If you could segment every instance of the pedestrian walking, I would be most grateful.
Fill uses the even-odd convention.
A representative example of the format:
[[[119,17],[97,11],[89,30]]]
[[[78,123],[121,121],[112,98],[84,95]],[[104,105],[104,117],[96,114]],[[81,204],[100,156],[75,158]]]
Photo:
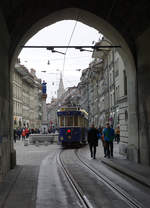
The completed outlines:
[[[100,125],[98,129],[100,140],[102,135],[103,129]]]
[[[117,145],[120,141],[120,127],[118,125],[115,130],[115,140],[117,141]]]
[[[96,159],[96,148],[98,145],[98,131],[94,126],[94,125],[93,123],[91,127],[88,131],[88,142],[90,150],[91,156],[93,159]]]
[[[98,130],[99,134],[98,132],[98,138],[102,140],[101,141],[103,146],[104,151],[104,155],[106,155],[106,144],[104,140],[103,129],[103,127],[99,126]]]
[[[21,129],[19,127],[17,130],[17,135],[19,140],[20,140],[21,134]]]
[[[106,144],[106,150],[104,154],[105,154],[104,157],[107,157],[107,155],[109,159],[111,155],[112,158],[113,156],[113,141],[115,136],[114,129],[110,127],[110,125],[108,122],[106,125],[106,128],[104,128],[103,132],[105,144]]]
[[[104,152],[104,156],[105,158],[107,154],[106,151],[107,151],[106,147],[106,143],[104,139],[104,135],[102,135],[101,138],[102,143]]]
[[[25,129],[26,138],[30,137],[29,136],[29,130],[30,129],[26,128]]]
[[[16,143],[17,133],[16,129],[14,129],[14,130],[14,140]]]
[[[24,128],[22,131],[22,140],[25,140],[26,134],[26,132]]]

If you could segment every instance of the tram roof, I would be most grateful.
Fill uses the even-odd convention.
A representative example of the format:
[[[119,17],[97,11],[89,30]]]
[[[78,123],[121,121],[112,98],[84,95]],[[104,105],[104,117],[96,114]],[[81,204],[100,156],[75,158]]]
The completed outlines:
[[[57,111],[77,111],[81,108],[78,107],[62,107]]]
[[[60,108],[57,112],[58,115],[76,115],[74,114],[79,115],[85,115],[83,116],[88,117],[88,114],[85,110],[78,107],[63,107],[65,108]]]

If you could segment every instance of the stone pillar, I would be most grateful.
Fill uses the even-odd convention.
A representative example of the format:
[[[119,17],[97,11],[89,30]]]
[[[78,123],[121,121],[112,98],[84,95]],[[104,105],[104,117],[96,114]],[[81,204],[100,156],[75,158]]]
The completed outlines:
[[[129,68],[127,72],[129,73],[127,74],[128,80],[128,84],[127,82],[128,88],[128,125],[128,139],[127,156],[129,160],[139,163],[139,143],[138,126],[138,120],[137,103],[137,82],[136,71],[135,71],[130,68]]]
[[[11,102],[12,104],[11,92],[12,86],[10,68],[9,61],[9,57],[10,39],[9,34],[7,29],[7,25],[4,18],[2,13],[0,9],[0,23],[1,27],[0,40],[0,181],[6,175],[9,170],[9,169],[14,167],[16,162],[15,156],[15,152],[13,148],[12,121],[12,107]]]
[[[47,115],[46,102],[47,94],[42,94],[42,124],[41,129],[43,134],[48,133],[48,126]]]
[[[146,165],[150,165],[150,43],[149,39],[150,35],[150,29],[149,29],[136,41],[137,49],[137,54],[138,58],[137,67],[138,87],[138,100],[139,108],[138,106],[139,112],[139,135],[140,155],[140,161],[141,163]]]

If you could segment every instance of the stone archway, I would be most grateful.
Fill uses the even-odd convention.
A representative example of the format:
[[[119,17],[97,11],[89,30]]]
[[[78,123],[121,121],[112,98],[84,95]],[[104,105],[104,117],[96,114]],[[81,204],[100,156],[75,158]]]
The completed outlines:
[[[99,17],[87,11],[75,8],[67,8],[53,13],[37,22],[31,27],[29,31],[26,32],[20,41],[16,46],[15,51],[13,51],[13,56],[11,60],[11,66],[12,68],[18,55],[20,51],[21,50],[20,45],[24,45],[30,38],[40,30],[45,27],[51,24],[53,24],[59,21],[64,20],[76,20],[78,16],[78,21],[79,21],[87,25],[96,29],[100,32],[112,42],[114,44],[122,46],[119,50],[120,55],[121,55],[126,67],[127,74],[128,80],[128,100],[129,116],[129,120],[128,127],[129,125],[128,133],[129,131],[128,150],[128,158],[131,160],[138,162],[139,158],[139,147],[138,124],[138,119],[137,114],[138,116],[137,106],[138,102],[137,102],[136,69],[133,55],[127,44],[124,39],[116,29],[107,22],[102,19]]]

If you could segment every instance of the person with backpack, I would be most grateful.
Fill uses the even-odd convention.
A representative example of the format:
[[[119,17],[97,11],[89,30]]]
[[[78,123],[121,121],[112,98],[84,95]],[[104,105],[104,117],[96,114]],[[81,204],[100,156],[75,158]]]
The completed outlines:
[[[106,144],[106,151],[104,157],[106,157],[110,158],[110,156],[113,157],[113,142],[115,135],[115,133],[113,128],[111,128],[109,123],[107,123],[106,126],[106,128],[104,128],[103,132],[105,144]]]

